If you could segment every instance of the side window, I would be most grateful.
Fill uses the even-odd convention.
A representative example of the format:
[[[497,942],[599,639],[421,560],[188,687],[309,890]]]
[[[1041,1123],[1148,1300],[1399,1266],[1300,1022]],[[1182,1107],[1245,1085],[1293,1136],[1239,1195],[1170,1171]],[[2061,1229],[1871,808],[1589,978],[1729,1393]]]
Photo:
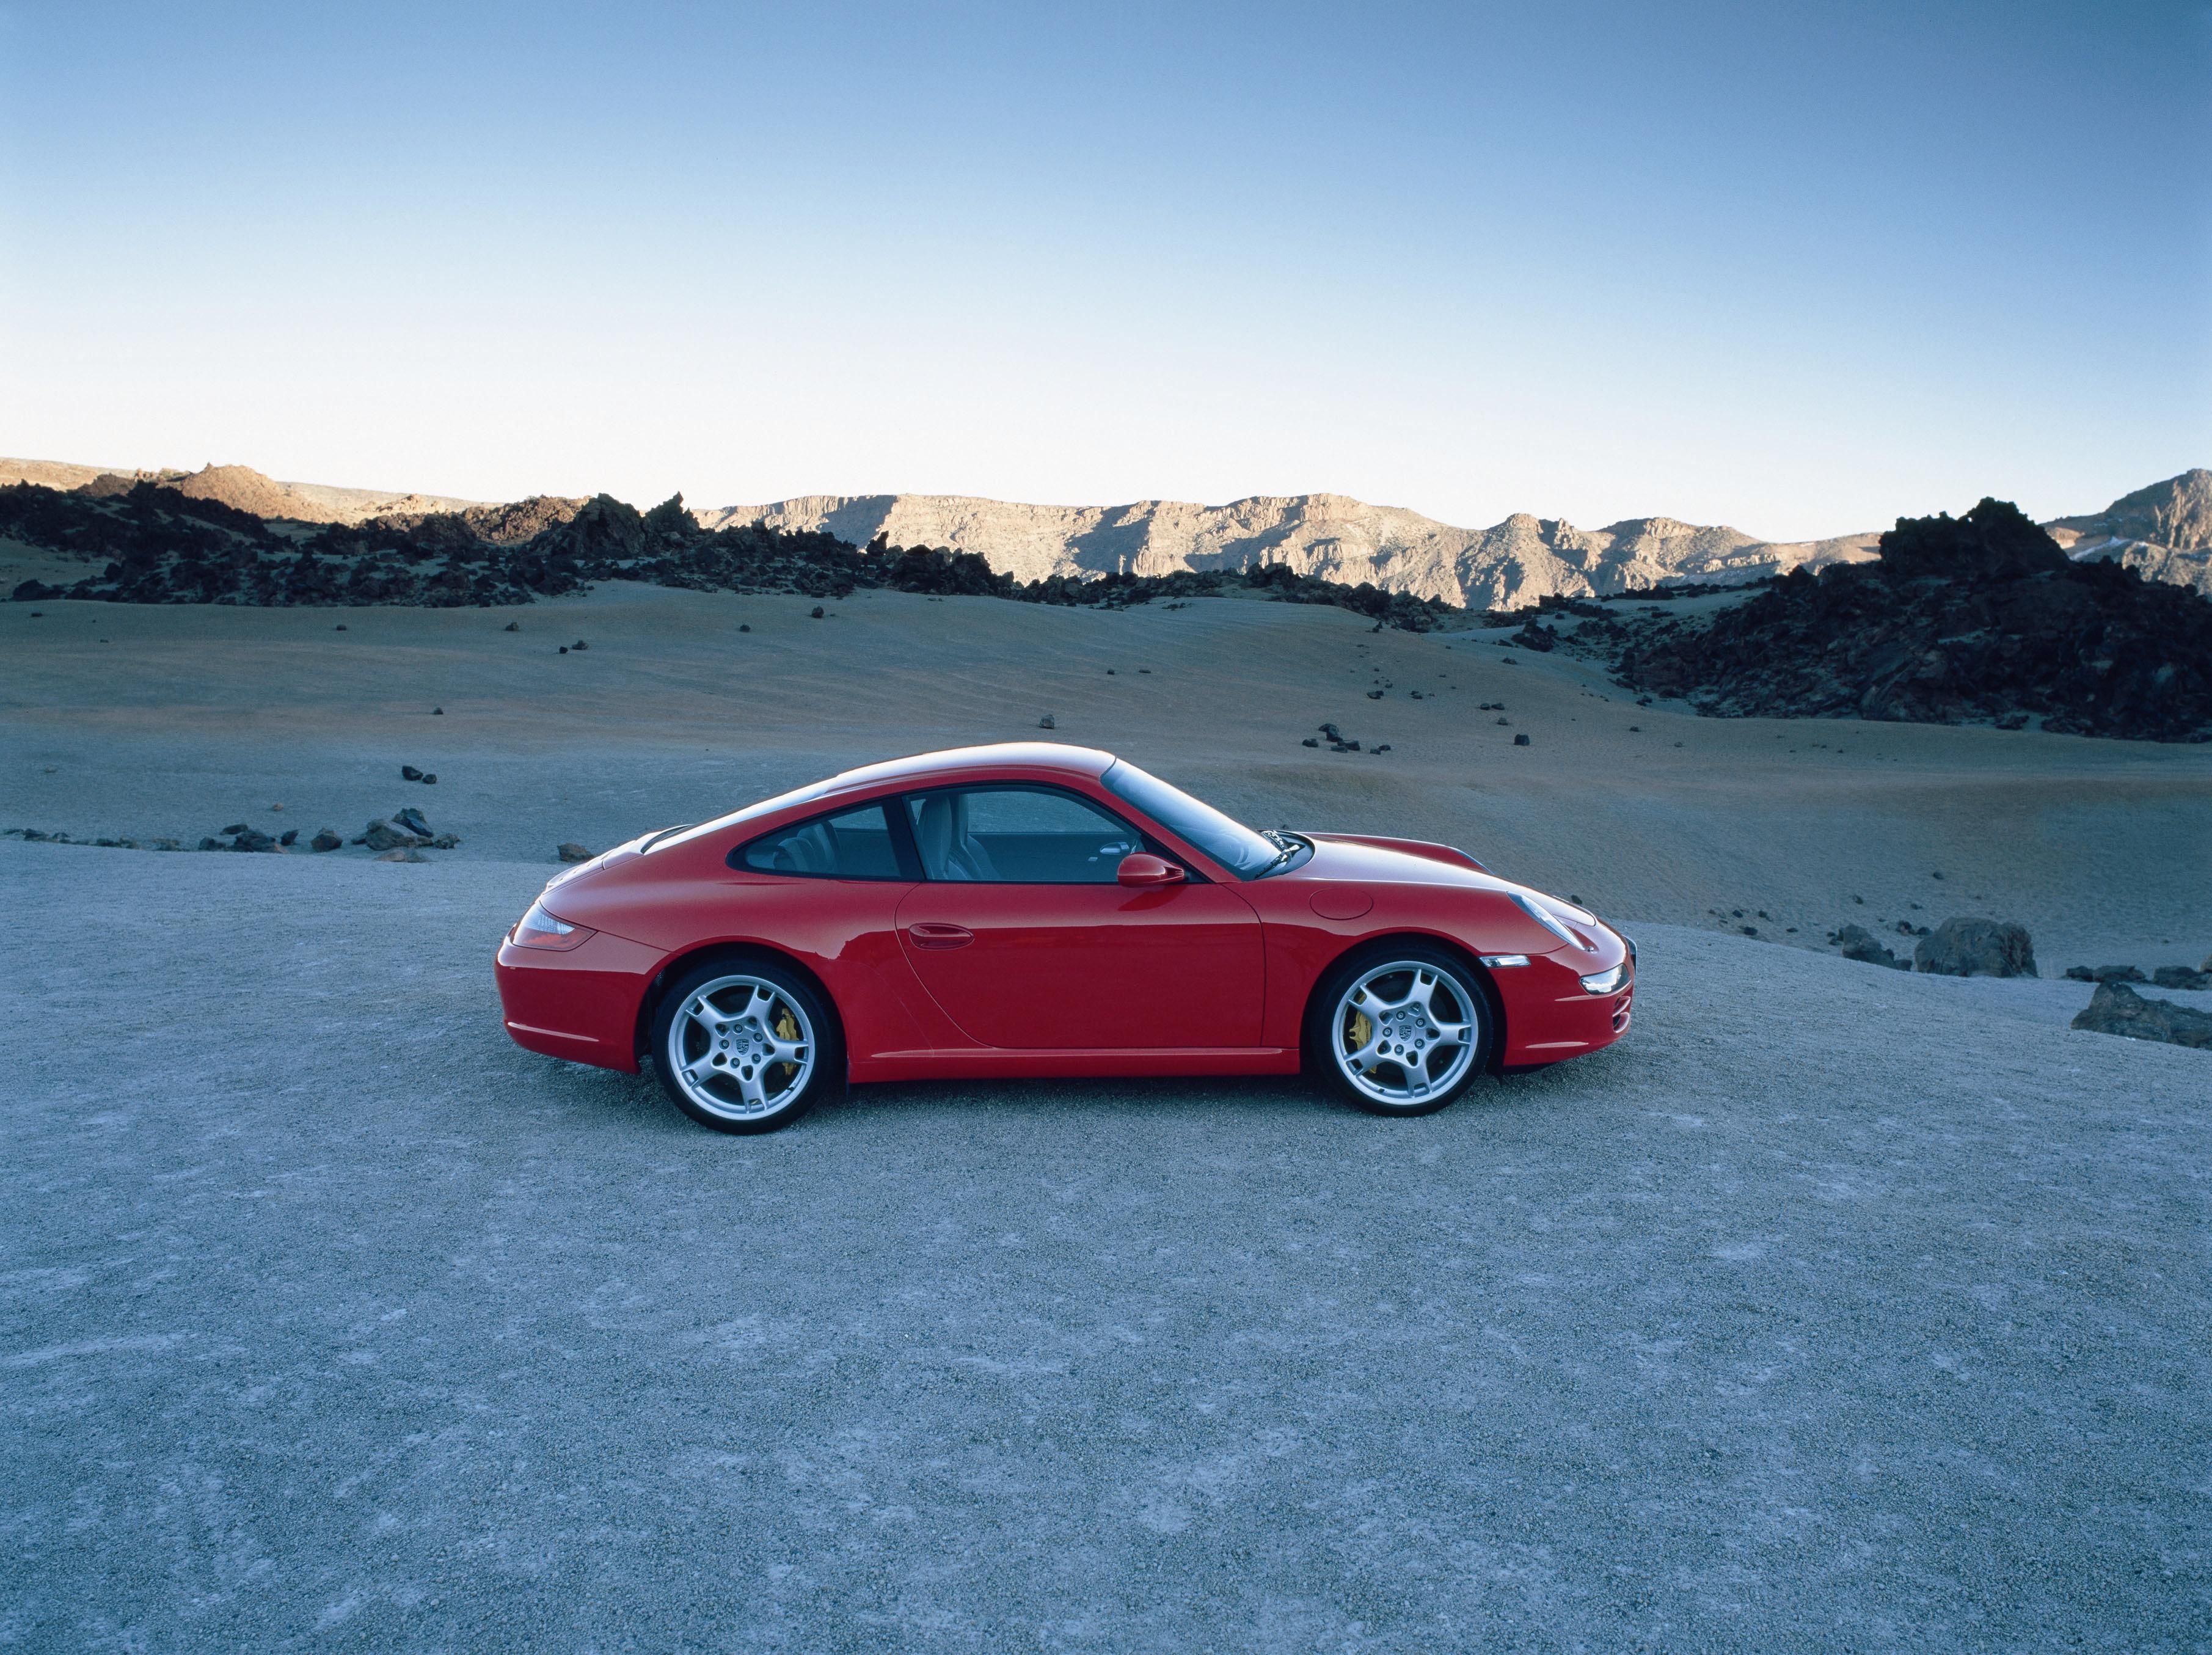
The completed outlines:
[[[1123,857],[1143,848],[1139,834],[1105,811],[1068,794],[1044,788],[977,788],[940,790],[908,796],[906,805],[926,878],[934,880],[1042,884],[1112,884]]]
[[[741,847],[730,860],[732,867],[761,873],[851,879],[898,879],[902,876],[887,815],[881,803],[872,803],[775,831]]]

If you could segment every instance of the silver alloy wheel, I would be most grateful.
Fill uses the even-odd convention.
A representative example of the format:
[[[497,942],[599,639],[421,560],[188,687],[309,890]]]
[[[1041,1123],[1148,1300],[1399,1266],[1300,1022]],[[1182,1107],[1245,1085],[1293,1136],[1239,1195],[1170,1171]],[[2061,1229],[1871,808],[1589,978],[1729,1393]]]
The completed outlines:
[[[1401,1107],[1428,1103],[1457,1085],[1465,1076],[1480,1045],[1480,1016],[1472,989],[1427,961],[1399,961],[1376,964],[1355,978],[1339,1000],[1330,1025],[1330,1054],[1343,1078],[1360,1094],[1382,1105]]]
[[[712,979],[690,994],[671,1020],[667,1039],[667,1068],[686,1096],[707,1113],[733,1121],[755,1121],[775,1114],[801,1097],[814,1072],[817,1049],[814,1031],[804,1007],[775,983],[749,975],[737,974]]]

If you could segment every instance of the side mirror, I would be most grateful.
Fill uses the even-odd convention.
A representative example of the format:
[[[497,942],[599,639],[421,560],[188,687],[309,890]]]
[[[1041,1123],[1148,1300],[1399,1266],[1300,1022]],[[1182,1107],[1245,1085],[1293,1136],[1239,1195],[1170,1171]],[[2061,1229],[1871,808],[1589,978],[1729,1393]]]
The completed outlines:
[[[1183,868],[1155,855],[1140,852],[1126,856],[1118,865],[1116,876],[1118,883],[1125,887],[1143,888],[1164,886],[1183,882],[1187,877]]]

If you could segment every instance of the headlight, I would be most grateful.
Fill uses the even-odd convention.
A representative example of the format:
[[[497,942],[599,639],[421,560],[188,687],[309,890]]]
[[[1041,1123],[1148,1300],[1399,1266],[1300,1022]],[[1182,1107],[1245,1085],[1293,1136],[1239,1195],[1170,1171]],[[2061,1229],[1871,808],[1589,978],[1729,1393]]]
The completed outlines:
[[[1608,970],[1599,974],[1581,977],[1579,980],[1585,991],[1590,994],[1601,995],[1611,994],[1620,988],[1627,977],[1628,968],[1625,961]]]
[[[535,903],[512,930],[510,940],[518,946],[562,950],[574,948],[595,934],[592,930],[562,921],[547,911],[541,903]]]
[[[1526,915],[1563,942],[1571,946],[1581,947],[1586,946],[1568,929],[1562,922],[1531,897],[1521,892],[1510,892],[1511,899]]]

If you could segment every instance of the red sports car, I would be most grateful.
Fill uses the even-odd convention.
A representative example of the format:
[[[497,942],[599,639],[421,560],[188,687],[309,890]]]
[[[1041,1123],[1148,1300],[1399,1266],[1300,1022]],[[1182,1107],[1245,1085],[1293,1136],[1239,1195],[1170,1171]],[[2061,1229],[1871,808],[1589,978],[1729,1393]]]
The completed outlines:
[[[703,1125],[738,1133],[780,1128],[846,1082],[934,1077],[1323,1074],[1358,1105],[1382,1115],[1424,1115],[1452,1102],[1481,1071],[1540,1066],[1610,1044],[1629,1026],[1633,944],[1580,908],[1494,876],[1463,851],[1413,840],[1250,829],[1149,773],[1103,751],[1048,743],[946,751],[854,770],[711,820],[647,835],[556,877],[501,943],[495,968],[507,1029],[527,1050],[635,1074],[648,1056],[676,1104]]]

